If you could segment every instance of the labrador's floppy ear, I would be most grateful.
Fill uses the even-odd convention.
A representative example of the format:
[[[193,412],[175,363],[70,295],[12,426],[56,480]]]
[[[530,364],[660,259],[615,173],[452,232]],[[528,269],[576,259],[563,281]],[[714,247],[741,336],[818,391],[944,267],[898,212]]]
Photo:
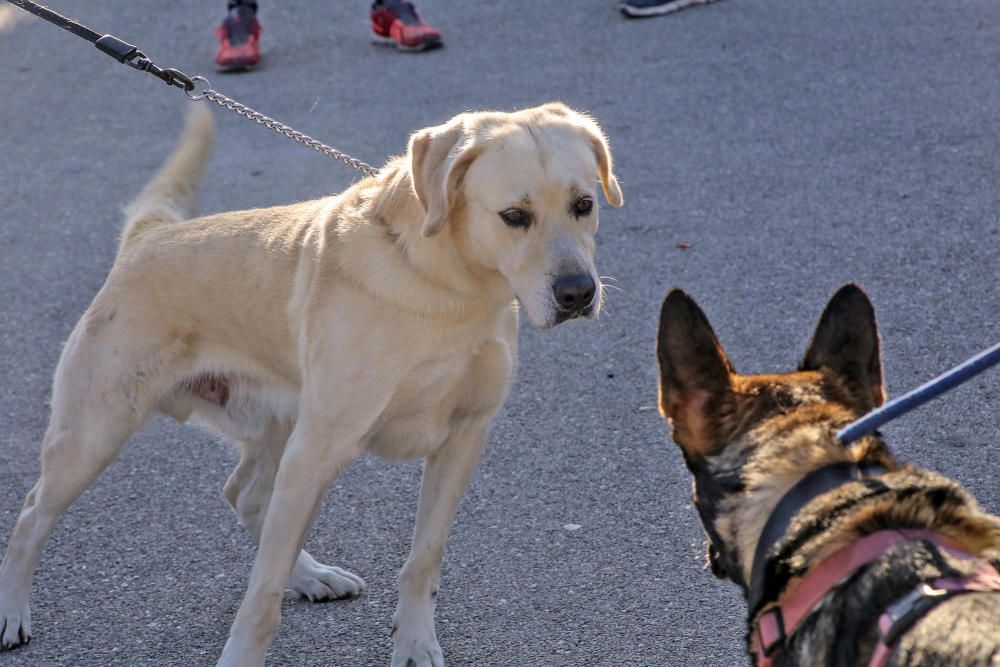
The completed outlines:
[[[800,366],[800,370],[827,371],[834,374],[842,383],[847,393],[846,400],[857,410],[863,413],[880,406],[886,399],[880,357],[880,340],[873,307],[865,292],[855,284],[846,284],[832,297],[822,315]]]
[[[619,207],[623,205],[623,196],[617,179],[613,171],[613,162],[607,139],[597,124],[592,121],[587,128],[595,153],[597,160],[599,178],[607,201],[612,207]]]
[[[599,177],[606,200],[611,206],[618,207],[623,204],[622,192],[613,170],[613,162],[607,138],[597,122],[587,114],[575,111],[559,101],[546,104],[542,107],[546,113],[559,118],[567,120],[586,134],[593,147],[597,163]]]
[[[620,207],[623,203],[623,196],[618,182],[613,170],[613,161],[607,138],[597,122],[585,114],[576,113],[577,124],[584,131],[591,143],[596,157],[599,177],[605,197],[609,204],[614,207]],[[568,108],[558,103],[545,106],[551,111],[564,116]]]
[[[466,172],[481,150],[467,144],[466,129],[463,119],[459,117],[446,124],[425,129],[411,135],[408,149],[411,177],[415,194],[425,210],[425,218],[421,231],[422,236],[429,237],[441,231],[454,209],[456,198]]]

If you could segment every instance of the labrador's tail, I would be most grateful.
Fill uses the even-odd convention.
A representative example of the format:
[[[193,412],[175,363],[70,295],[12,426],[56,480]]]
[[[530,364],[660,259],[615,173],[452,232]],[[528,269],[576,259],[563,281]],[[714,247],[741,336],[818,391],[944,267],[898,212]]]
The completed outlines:
[[[194,217],[197,211],[199,187],[204,166],[210,154],[214,138],[214,125],[211,112],[202,106],[195,106],[189,113],[179,143],[159,171],[125,210],[126,223],[122,236],[122,244],[126,243],[144,230],[161,222],[176,222]]]

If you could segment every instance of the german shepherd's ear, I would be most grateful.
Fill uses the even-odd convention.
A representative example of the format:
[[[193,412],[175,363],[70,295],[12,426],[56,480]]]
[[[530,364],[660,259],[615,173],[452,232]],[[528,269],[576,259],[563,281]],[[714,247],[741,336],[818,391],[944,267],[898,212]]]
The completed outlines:
[[[681,290],[675,289],[668,294],[662,305],[658,332],[657,353],[660,371],[659,398],[660,413],[671,423],[674,440],[682,449],[689,465],[701,458],[713,453],[717,446],[717,424],[721,415],[728,412],[734,397],[731,379],[732,367],[705,315],[694,301]]]
[[[853,283],[841,288],[832,298],[822,314],[799,370],[830,371],[842,382],[848,393],[847,399],[851,407],[862,413],[867,412],[883,404],[885,396],[880,358],[880,341],[874,310],[870,301],[862,289]]]

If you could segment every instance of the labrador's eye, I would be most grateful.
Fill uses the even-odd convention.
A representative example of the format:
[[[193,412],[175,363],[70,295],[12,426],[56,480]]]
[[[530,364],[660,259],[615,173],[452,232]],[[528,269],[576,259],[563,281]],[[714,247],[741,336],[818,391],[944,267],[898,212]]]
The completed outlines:
[[[499,213],[500,216],[507,225],[516,228],[525,228],[529,227],[532,221],[531,214],[521,208],[512,207]]]
[[[588,215],[593,210],[593,200],[587,196],[576,201],[573,208],[575,215],[579,217]]]

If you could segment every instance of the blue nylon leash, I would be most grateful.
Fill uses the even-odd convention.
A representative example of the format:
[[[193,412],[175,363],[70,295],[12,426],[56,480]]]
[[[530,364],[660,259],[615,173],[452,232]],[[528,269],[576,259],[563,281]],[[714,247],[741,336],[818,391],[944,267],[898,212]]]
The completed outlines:
[[[886,403],[882,406],[848,425],[837,433],[837,437],[843,444],[847,445],[876,430],[888,422],[920,406],[995,365],[1000,363],[1000,342],[963,363],[903,395]]]

